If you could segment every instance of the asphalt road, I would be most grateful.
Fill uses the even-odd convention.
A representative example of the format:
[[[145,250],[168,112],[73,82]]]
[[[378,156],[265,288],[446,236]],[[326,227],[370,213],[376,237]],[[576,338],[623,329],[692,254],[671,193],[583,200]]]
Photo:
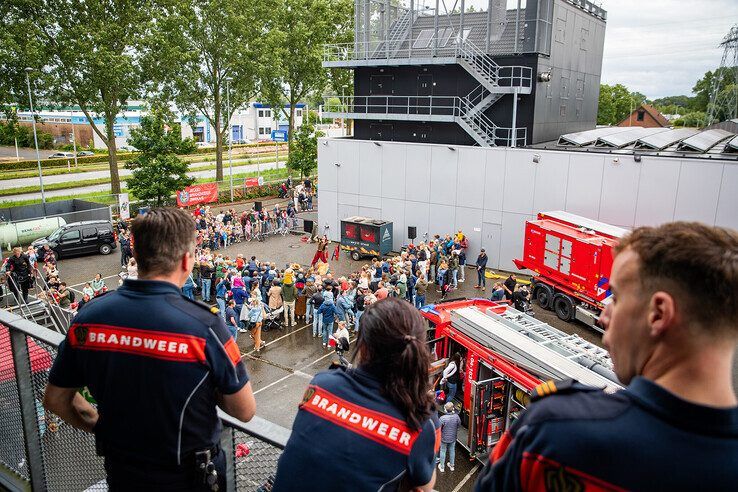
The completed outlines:
[[[16,161],[16,152],[14,146],[0,146],[0,161]],[[22,160],[36,160],[36,151],[32,148],[19,147],[18,154]],[[39,152],[41,159],[46,159],[50,155],[57,151],[55,150],[46,150],[40,149]]]
[[[320,340],[312,337],[311,328],[299,323],[298,327],[265,332],[263,338],[268,343],[259,358],[253,356],[249,336],[243,335],[239,336],[238,343],[253,385],[258,406],[257,414],[284,427],[291,428],[297,410],[297,406],[311,378],[318,372],[327,368],[334,354],[322,348]],[[309,264],[315,251],[315,245],[301,241],[299,235],[269,236],[265,242],[247,242],[234,245],[226,249],[225,253],[232,257],[240,253],[246,256],[256,255],[258,259],[273,261],[280,267],[289,262]],[[119,252],[107,256],[97,255],[58,261],[61,279],[79,288],[99,271],[106,279],[110,288],[116,288],[120,269]],[[478,462],[470,461],[465,451],[457,447],[456,469],[439,475],[436,489],[445,492],[471,491],[479,469]],[[580,324],[563,322],[550,312],[535,307],[536,317],[565,332],[578,334],[589,341],[602,345],[600,334]],[[452,296],[478,297],[481,292],[474,289],[474,270],[467,269],[467,280]],[[339,275],[347,274],[360,268],[363,262],[354,262],[344,254],[339,261],[332,262],[332,266]],[[428,302],[436,301],[439,294],[429,288]],[[738,381],[738,369],[734,369],[734,380]],[[303,218],[312,218],[316,214],[305,214]],[[266,205],[270,206],[277,201],[273,200]]]
[[[81,173],[56,175],[44,178],[44,184],[60,183],[109,177],[109,171],[93,171]],[[110,183],[71,188],[45,191],[46,198],[58,196],[79,195],[110,190]],[[257,164],[239,165],[234,165],[233,174],[280,168],[285,168],[286,161],[270,161]],[[33,178],[24,178],[9,180],[0,180],[0,190],[24,186],[32,186],[38,184],[38,177]],[[8,201],[15,200],[40,199],[40,191],[4,196],[1,200]],[[196,178],[215,178],[216,169],[207,169],[209,170],[191,171],[187,174]],[[190,168],[202,167],[213,164],[212,162],[190,164]],[[130,175],[132,171],[125,169],[119,169],[121,177]],[[224,165],[225,178],[227,180],[230,172],[227,161]],[[121,181],[121,187],[125,187],[125,181]],[[238,161],[234,160],[234,164],[245,160]],[[8,185],[9,182],[16,182],[12,185]]]

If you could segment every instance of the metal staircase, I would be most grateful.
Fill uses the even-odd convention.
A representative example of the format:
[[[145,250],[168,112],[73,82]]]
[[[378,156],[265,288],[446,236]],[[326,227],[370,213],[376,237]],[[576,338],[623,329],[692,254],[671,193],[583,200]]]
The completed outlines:
[[[387,42],[387,52],[389,58],[394,57],[402,45],[402,44],[408,36],[410,23],[412,16],[410,10],[406,10],[402,16],[396,21],[389,34],[389,38]]]
[[[410,21],[412,16],[410,10],[406,10],[394,23],[389,31],[387,39],[379,44],[374,51],[371,57],[373,59],[391,58],[395,56],[398,51],[407,37],[409,32]]]
[[[532,89],[532,70],[528,67],[501,66],[469,40],[461,40],[457,45],[457,59],[459,64],[481,84],[474,89],[464,98],[464,110],[459,116],[459,123],[481,146],[494,146],[498,140],[505,141],[508,146],[517,141],[517,135],[511,134],[517,130],[512,129],[509,136],[499,135],[498,128],[500,128],[482,114],[506,94],[513,94],[513,98],[520,94],[530,94]]]
[[[49,286],[41,275],[33,277],[33,287],[29,292],[27,301],[23,299],[20,294],[21,290],[16,287],[17,296],[11,289],[8,295],[12,298],[13,305],[6,307],[7,310],[47,328],[60,333],[66,333],[70,324],[73,312],[67,309],[62,308],[55,299],[51,296]],[[7,275],[8,283],[15,285],[15,281],[12,275]]]

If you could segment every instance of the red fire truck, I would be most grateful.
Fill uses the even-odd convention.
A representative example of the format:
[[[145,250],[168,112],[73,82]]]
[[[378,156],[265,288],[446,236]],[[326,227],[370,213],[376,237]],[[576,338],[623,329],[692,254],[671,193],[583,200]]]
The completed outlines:
[[[536,274],[532,281],[532,297],[545,309],[553,309],[559,318],[565,321],[576,319],[599,330],[597,321],[609,295],[609,280],[613,260],[612,249],[628,230],[565,212],[539,212],[537,220],[526,221],[523,259],[512,260],[518,268],[531,270]]]
[[[471,457],[485,460],[489,451],[529,403],[530,391],[546,380],[574,378],[583,383],[612,391],[622,388],[614,374],[607,352],[575,335],[568,335],[505,304],[482,299],[452,301],[423,307],[420,314],[429,322],[428,338],[431,350],[436,359],[431,368],[431,375],[436,381],[451,356],[460,353],[462,364],[460,373],[463,377],[458,386],[455,404],[459,410],[463,425],[459,433],[459,443],[468,450]]]

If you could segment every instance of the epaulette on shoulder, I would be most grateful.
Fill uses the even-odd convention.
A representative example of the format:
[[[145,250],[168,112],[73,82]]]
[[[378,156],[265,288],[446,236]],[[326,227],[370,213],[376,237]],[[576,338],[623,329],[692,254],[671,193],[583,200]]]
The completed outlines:
[[[196,306],[211,315],[217,315],[220,311],[216,306],[212,306],[203,302],[191,299],[183,295],[178,298],[184,301],[189,305]]]
[[[536,401],[548,396],[555,394],[567,394],[582,391],[597,391],[597,389],[582,385],[573,379],[566,379],[557,381],[551,380],[545,382],[535,387],[531,393],[531,401]]]

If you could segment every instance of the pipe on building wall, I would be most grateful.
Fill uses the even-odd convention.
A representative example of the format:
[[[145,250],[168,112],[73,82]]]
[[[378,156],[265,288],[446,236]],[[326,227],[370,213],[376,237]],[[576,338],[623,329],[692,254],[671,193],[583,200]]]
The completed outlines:
[[[486,28],[485,51],[487,53],[489,53],[490,42],[491,30],[491,16],[492,4],[493,0],[488,0],[488,6],[487,17]],[[463,37],[463,31],[462,34]]]
[[[410,0],[410,21],[409,30],[408,53],[408,58],[411,58],[412,54],[413,36],[413,25],[414,21],[415,7],[414,0]]]
[[[390,30],[390,21],[391,17],[390,12],[390,0],[385,0],[384,26],[385,30],[385,36],[384,45],[386,53],[386,58],[389,59],[390,53],[389,44],[390,34],[389,36]]]
[[[515,25],[515,31],[514,52],[516,55],[519,51],[518,46],[520,34],[519,30],[520,26],[520,21],[521,1],[523,0],[518,0],[517,5]]]
[[[436,0],[435,4],[434,21],[434,41],[433,56],[437,56],[438,46],[438,20],[439,4],[439,0]]]

